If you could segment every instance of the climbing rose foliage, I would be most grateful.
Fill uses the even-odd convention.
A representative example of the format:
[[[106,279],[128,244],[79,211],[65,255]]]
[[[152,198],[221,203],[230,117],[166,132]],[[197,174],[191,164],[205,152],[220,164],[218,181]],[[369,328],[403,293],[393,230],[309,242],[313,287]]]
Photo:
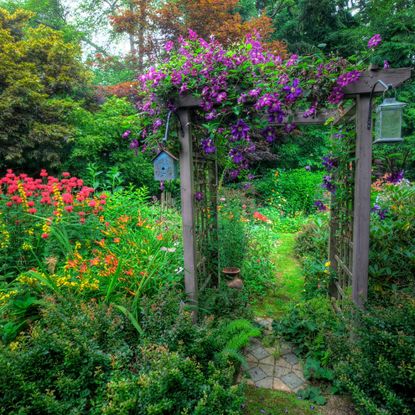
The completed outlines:
[[[361,73],[343,59],[292,55],[285,59],[266,50],[258,37],[249,35],[244,42],[227,49],[213,38],[207,41],[199,37],[196,32],[190,30],[188,39],[180,37],[176,50],[170,41],[166,46],[165,59],[161,65],[150,68],[147,73],[139,77],[140,87],[137,98],[137,107],[144,116],[144,125],[139,137],[133,136],[128,137],[135,145],[144,145],[149,148],[157,149],[165,130],[165,121],[168,110],[176,110],[178,98],[191,94],[201,99],[197,116],[202,118],[202,130],[198,130],[201,152],[208,155],[219,151],[223,154],[227,154],[231,168],[229,174],[234,180],[248,170],[251,154],[255,153],[259,140],[270,145],[280,139],[283,135],[292,133],[296,127],[292,121],[293,114],[297,111],[304,111],[304,117],[313,117],[321,107],[339,104],[344,99],[343,88],[359,79]]]

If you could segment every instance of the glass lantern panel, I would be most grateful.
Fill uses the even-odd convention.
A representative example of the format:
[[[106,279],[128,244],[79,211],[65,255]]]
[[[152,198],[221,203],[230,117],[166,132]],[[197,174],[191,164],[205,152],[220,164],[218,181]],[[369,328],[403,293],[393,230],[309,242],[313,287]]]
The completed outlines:
[[[401,138],[402,111],[400,108],[388,109],[382,108],[379,114],[380,122],[378,134],[378,138],[385,139],[396,139]]]

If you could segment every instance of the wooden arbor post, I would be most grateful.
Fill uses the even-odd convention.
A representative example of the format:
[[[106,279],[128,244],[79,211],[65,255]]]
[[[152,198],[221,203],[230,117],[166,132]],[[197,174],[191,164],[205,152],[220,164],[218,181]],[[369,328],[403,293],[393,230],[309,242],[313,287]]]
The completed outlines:
[[[372,130],[368,128],[368,120],[371,116],[369,106],[371,92],[378,94],[385,90],[377,82],[381,79],[384,83],[397,87],[411,77],[411,69],[407,68],[398,69],[376,70],[370,70],[363,73],[358,81],[344,88],[344,93],[349,97],[356,98],[356,156],[354,202],[352,278],[352,299],[356,306],[363,307],[367,299],[368,285],[369,252],[370,232],[370,208],[372,165]]]

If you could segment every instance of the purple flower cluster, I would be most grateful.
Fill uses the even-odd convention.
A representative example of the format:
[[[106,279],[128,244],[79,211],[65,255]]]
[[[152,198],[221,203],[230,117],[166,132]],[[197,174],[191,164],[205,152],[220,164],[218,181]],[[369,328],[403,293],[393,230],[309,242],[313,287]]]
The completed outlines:
[[[337,86],[335,86],[332,90],[328,98],[328,102],[332,104],[339,104],[343,99],[344,98],[344,94],[341,87]]]
[[[368,48],[372,49],[378,46],[382,41],[381,35],[380,34],[376,34],[370,38],[368,42]]]
[[[336,189],[336,187],[333,181],[333,180],[332,176],[328,175],[327,175],[323,177],[322,189],[323,188],[330,192],[330,193],[334,193]]]
[[[131,134],[131,130],[127,130],[122,134],[122,138],[125,139],[129,138],[129,137]]]
[[[338,159],[335,158],[331,156],[324,156],[322,160],[322,164],[328,172],[332,171],[334,169],[338,166]]]
[[[236,124],[231,127],[231,132],[232,136],[229,140],[233,142],[238,141],[244,139],[248,139],[249,135],[250,128],[248,124],[244,121],[241,119],[239,119]]]
[[[273,143],[276,139],[276,132],[275,128],[274,128],[270,126],[267,127],[261,131],[261,134],[265,139],[268,143]]]
[[[320,200],[318,200],[314,202],[315,207],[320,211],[327,211],[327,206]]]
[[[371,208],[371,212],[376,214],[379,216],[380,220],[384,220],[386,218],[388,211],[387,209],[383,209],[376,203],[372,209]]]
[[[393,184],[397,184],[401,183],[404,178],[404,170],[399,170],[401,171],[394,172],[389,175],[386,180],[389,183]]]
[[[198,202],[202,201],[204,197],[204,194],[201,192],[196,192],[194,196],[195,200]]]
[[[340,87],[344,87],[352,83],[357,81],[360,78],[361,74],[359,71],[355,70],[348,72],[340,75],[337,79],[337,83]]]
[[[201,144],[202,148],[205,154],[212,154],[216,152],[216,145],[215,147],[213,140],[210,138],[208,138],[203,140],[202,139]]]
[[[289,85],[283,87],[283,91],[287,93],[286,97],[285,98],[287,101],[291,103],[295,101],[302,93],[302,88],[299,86],[300,82],[298,78],[295,78],[291,86]]]

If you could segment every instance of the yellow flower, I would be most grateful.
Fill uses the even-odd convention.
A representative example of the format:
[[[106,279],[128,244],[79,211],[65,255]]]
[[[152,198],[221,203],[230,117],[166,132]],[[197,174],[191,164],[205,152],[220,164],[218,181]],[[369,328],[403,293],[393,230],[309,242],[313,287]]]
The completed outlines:
[[[327,268],[331,266],[331,262],[329,261],[328,260],[325,264],[326,269]]]
[[[13,342],[12,341],[9,345],[10,349],[13,351],[17,350],[18,349],[18,345],[19,345],[17,341]]]

